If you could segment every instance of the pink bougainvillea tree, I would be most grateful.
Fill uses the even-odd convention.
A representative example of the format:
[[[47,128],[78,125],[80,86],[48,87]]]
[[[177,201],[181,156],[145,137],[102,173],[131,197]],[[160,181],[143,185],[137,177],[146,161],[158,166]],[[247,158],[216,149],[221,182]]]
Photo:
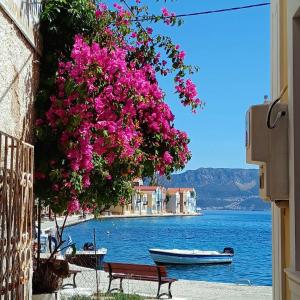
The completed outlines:
[[[159,85],[158,76],[173,76],[175,85],[174,89],[183,105],[190,106],[193,111],[202,106],[194,84],[187,76],[194,69],[184,64],[185,54],[178,45],[174,45],[169,37],[154,34],[153,28],[143,27],[136,21],[140,18],[149,18],[147,8],[137,5],[133,6],[130,11],[115,3],[111,9],[101,3],[96,6],[91,5],[93,30],[88,33],[78,31],[73,37],[73,44],[68,52],[60,52],[53,88],[45,109],[40,113],[36,123],[38,143],[47,143],[49,151],[37,165],[36,174],[40,194],[54,211],[64,211],[73,212],[82,208],[87,210],[128,201],[131,195],[131,180],[138,176],[150,177],[157,173],[168,176],[173,172],[183,168],[191,156],[188,146],[189,140],[187,134],[174,127],[174,116],[165,100],[165,95]],[[174,14],[163,8],[161,16],[149,17],[152,21],[157,22],[161,20],[168,25],[178,22]]]

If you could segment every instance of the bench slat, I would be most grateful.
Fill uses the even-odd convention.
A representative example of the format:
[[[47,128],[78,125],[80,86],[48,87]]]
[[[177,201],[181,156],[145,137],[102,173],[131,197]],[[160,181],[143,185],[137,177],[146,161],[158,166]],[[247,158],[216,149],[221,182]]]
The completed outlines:
[[[108,263],[108,262],[104,264],[104,271],[109,272],[111,266],[112,272],[113,273],[132,274],[139,275],[154,276],[158,277],[158,271],[162,277],[166,277],[167,276],[167,272],[165,267],[164,266],[160,266],[140,265],[134,264],[114,263]]]
[[[129,275],[123,274],[112,274],[113,278],[118,279],[124,278],[123,279],[141,280],[148,281],[153,281],[157,282],[158,280],[157,276],[142,276],[131,274],[133,275],[127,274]],[[162,283],[173,282],[178,281],[175,279],[162,277],[161,280]]]

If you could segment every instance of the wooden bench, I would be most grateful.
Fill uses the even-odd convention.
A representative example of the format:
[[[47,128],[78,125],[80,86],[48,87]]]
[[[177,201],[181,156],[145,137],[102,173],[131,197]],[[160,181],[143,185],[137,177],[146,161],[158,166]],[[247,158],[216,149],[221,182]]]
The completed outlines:
[[[177,279],[168,278],[166,268],[163,266],[157,266],[145,265],[133,264],[117,263],[105,262],[104,265],[104,270],[109,273],[109,284],[108,288],[107,293],[117,290],[123,292],[122,282],[124,278],[125,279],[137,280],[158,282],[158,288],[156,298],[158,299],[162,296],[166,295],[170,298],[172,298],[171,290],[171,286],[173,282],[177,281]],[[111,282],[116,279],[120,279],[120,284],[119,288],[115,288],[111,289]],[[168,284],[168,293],[160,293],[160,289],[163,284]]]

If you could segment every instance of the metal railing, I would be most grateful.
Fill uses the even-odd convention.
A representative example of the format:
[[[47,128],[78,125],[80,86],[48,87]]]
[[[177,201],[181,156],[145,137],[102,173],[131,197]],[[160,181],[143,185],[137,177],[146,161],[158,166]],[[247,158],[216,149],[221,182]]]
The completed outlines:
[[[32,219],[33,197],[33,177],[34,155],[34,147],[0,131],[0,299],[10,299],[17,300],[29,299],[30,295],[29,287],[31,278],[32,254]]]

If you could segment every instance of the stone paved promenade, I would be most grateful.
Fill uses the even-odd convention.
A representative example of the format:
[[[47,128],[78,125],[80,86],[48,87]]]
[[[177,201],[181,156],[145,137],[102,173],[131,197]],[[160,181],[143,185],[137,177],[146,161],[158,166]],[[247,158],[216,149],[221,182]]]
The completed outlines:
[[[194,281],[180,280],[172,284],[172,292],[174,300],[256,300],[272,300],[272,287],[266,286],[251,286],[199,281]],[[96,291],[96,276],[95,271],[90,271],[89,269],[72,266],[73,269],[82,269],[81,273],[77,275],[77,279],[78,289],[64,289],[61,293],[65,295],[91,294]],[[152,297],[156,295],[157,287],[157,283],[132,280],[125,280],[123,283],[124,291],[125,293],[136,294]],[[99,285],[100,292],[105,292],[108,286],[107,274],[102,271],[98,271]],[[119,281],[116,281],[113,286],[118,288]],[[69,278],[63,282],[71,282]],[[167,285],[162,287],[163,292]]]

